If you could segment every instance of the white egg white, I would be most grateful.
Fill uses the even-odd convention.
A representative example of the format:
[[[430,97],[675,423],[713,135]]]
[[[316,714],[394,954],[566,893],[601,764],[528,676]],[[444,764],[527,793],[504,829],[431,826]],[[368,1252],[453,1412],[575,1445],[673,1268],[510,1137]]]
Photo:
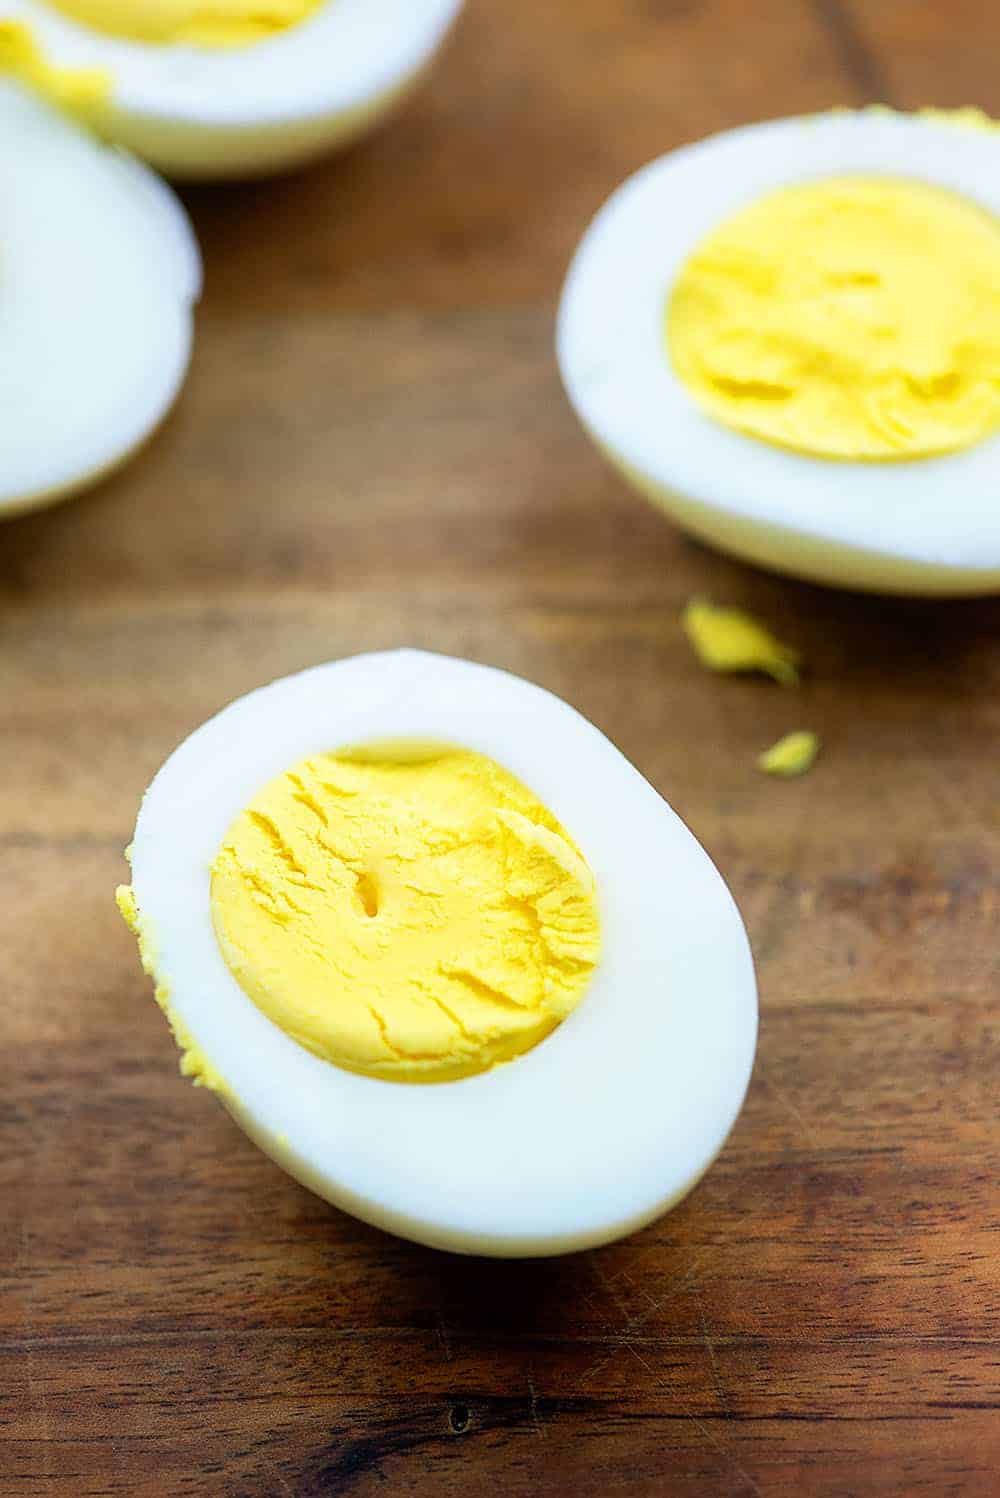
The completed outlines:
[[[407,650],[352,657],[278,681],[233,703],[184,742],[160,770],[142,803],[132,851],[133,886],[142,928],[172,1015],[220,1082],[219,1094],[241,1126],[274,1160],[318,1194],[358,1217],[416,1241],[461,1252],[503,1256],[539,1255],[579,1249],[619,1237],[659,1215],[691,1189],[721,1148],[741,1106],[754,1056],[757,1013],[752,961],[740,916],[720,876],[698,843],[657,793],[594,726],[553,695],[512,675],[463,661]],[[449,1083],[410,1085],[350,1074],[307,1052],[263,1015],[238,986],[219,952],[210,915],[209,868],[229,824],[258,788],[306,755],[347,745],[401,739],[466,747],[490,755],[525,782],[548,805],[581,847],[597,878],[603,926],[603,951],[595,979],[576,1010],[536,1049],[485,1074]]]
[[[197,247],[184,211],[172,193],[149,170],[121,152],[104,146],[14,84],[0,82],[0,420],[0,517],[53,502],[90,483],[125,459],[149,434],[170,407],[187,371],[201,271]]]
[[[778,570],[833,585],[910,594],[977,594],[1000,589],[1000,434],[953,455],[901,462],[836,462],[792,453],[727,428],[701,410],[672,368],[665,344],[665,315],[674,280],[701,240],[719,223],[762,195],[793,184],[853,173],[911,178],[963,194],[994,214],[1000,214],[1000,133],[963,127],[932,118],[868,110],[782,120],[731,131],[669,153],[626,180],[601,209],[578,246],[564,289],[558,319],[557,351],[563,381],[577,414],[599,447],[636,487],[691,533],[731,553]]]
[[[41,0],[0,0],[0,17],[27,21],[51,63],[65,67],[106,69],[112,79],[112,94],[102,126],[112,138],[169,175],[179,177],[218,177],[263,174],[300,163],[361,136],[402,99],[430,63],[460,9],[463,0],[325,0],[310,18],[273,37],[244,47],[220,48],[152,44],[101,34],[77,24]]]

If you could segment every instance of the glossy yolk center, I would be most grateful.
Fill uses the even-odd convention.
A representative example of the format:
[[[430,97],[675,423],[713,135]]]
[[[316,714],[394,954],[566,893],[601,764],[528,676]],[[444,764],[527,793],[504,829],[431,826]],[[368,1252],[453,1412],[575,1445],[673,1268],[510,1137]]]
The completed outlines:
[[[717,227],[697,248],[678,276],[667,312],[667,340],[671,362],[697,402],[716,419],[751,436],[804,453],[828,458],[874,460],[918,458],[966,448],[1000,426],[1000,223],[970,200],[918,181],[845,176],[792,187],[758,199]]]
[[[308,18],[324,0],[237,0],[49,0],[50,4],[77,24],[97,32],[147,43],[185,44],[209,48],[231,48],[247,46],[288,30]]]
[[[211,910],[219,946],[234,978],[267,1016],[311,1052],[349,1070],[401,1081],[440,1081],[477,1073],[526,1051],[549,1034],[581,1000],[599,957],[600,927],[594,879],[584,859],[554,817],[523,784],[489,758],[465,750],[322,753],[305,760],[264,787],[230,827],[211,870]]]

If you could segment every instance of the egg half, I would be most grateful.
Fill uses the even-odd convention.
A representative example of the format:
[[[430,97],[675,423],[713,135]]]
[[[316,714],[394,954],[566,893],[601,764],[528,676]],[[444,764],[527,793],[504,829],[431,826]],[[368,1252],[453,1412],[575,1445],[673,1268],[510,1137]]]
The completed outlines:
[[[632,484],[692,534],[737,556],[818,582],[878,591],[934,595],[987,593],[1000,586],[1000,229],[1000,131],[973,111],[906,115],[873,108],[752,125],[673,151],[629,178],[600,210],[575,253],[561,299],[557,338],[559,366],[571,403],[596,444]]]
[[[107,147],[15,84],[0,81],[0,199],[4,206],[0,243],[0,315],[3,321],[3,368],[0,384],[3,441],[0,445],[0,516],[10,516],[55,501],[92,482],[124,460],[156,427],[174,400],[188,367],[201,274],[198,250],[185,213],[172,193],[146,168],[119,151]]]
[[[239,699],[195,732],[165,763],[143,799],[131,851],[132,885],[119,896],[182,1052],[182,1071],[213,1089],[249,1136],[298,1180],[340,1208],[403,1237],[459,1252],[504,1256],[553,1254],[610,1241],[655,1218],[687,1193],[717,1155],[740,1109],[754,1056],[757,1012],[752,960],[740,916],[715,867],[669,806],[598,730],[557,697],[512,675],[452,658],[406,650],[348,658],[281,680]],[[448,1080],[422,1080],[418,1072],[443,1024],[432,980],[460,969],[468,981],[468,1007],[455,1020],[454,1043],[474,1049],[470,1015],[489,1012],[521,1025],[522,939],[531,928],[579,982],[574,993],[557,994],[552,1019],[513,1060],[484,1055],[485,1069]],[[423,861],[409,862],[385,889],[351,860],[374,814],[381,839],[411,823],[367,776],[365,750],[377,763],[399,764],[407,794],[430,794],[411,767],[457,756],[462,789],[444,779]],[[338,1037],[339,977],[365,941],[383,973],[420,986],[407,1000],[410,1023],[385,1051],[363,1013]],[[302,983],[326,985],[321,1005],[296,995],[274,944],[254,952],[248,926],[224,915],[240,826],[244,915],[256,904],[276,942],[340,889],[342,923],[326,949],[308,934],[301,939]],[[490,947],[495,895],[462,888],[448,857],[466,841],[479,857],[496,848],[509,882],[508,938]],[[484,763],[494,767],[505,808],[494,815],[479,810],[462,839],[463,795]],[[311,829],[309,844],[330,872],[328,888],[275,798],[282,783]],[[415,911],[449,957],[429,961],[404,913]],[[245,983],[242,960],[285,1005],[268,1013]],[[507,865],[510,827],[529,860]],[[456,935],[447,918],[456,900],[465,924]],[[385,1055],[409,1063],[402,1073],[379,1067]],[[302,1034],[288,1017],[299,999]],[[390,925],[377,935],[384,901]]]
[[[208,5],[195,0],[0,0],[0,19],[23,24],[52,67],[87,79],[89,113],[103,134],[174,177],[250,176],[292,166],[363,135],[409,91],[429,64],[461,7],[461,0],[271,0],[255,6],[240,0]]]

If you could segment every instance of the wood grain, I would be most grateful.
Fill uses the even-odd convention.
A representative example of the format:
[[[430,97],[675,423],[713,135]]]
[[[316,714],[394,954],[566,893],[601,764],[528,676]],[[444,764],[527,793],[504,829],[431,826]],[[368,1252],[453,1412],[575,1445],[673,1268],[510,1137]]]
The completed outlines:
[[[899,0],[549,0],[478,0],[409,112],[351,155],[277,182],[188,193],[208,269],[195,366],[180,407],[138,462],[84,501],[8,524],[0,538],[0,846],[5,877],[0,912],[0,1493],[15,1495],[471,1495],[601,1498],[992,1494],[1000,1461],[1000,1357],[997,916],[1000,607],[994,602],[923,605],[828,593],[746,569],[688,543],[602,469],[564,403],[551,356],[555,295],[576,235],[612,185],[638,164],[677,142],[751,118],[867,99],[1000,107],[1000,21],[980,5],[914,6]],[[395,1241],[334,1211],[292,1183],[251,1147],[210,1097],[188,1088],[111,901],[141,790],[173,744],[227,700],[265,679],[345,652],[405,642],[461,653],[524,673],[568,697],[608,732],[675,805],[717,859],[745,912],[760,968],[761,1053],[745,1111],[722,1158],[691,1198],[659,1224],[605,1251],[544,1263],[466,1262]],[[676,617],[695,591],[753,608],[806,653],[811,669],[801,693],[705,676],[691,658]],[[780,785],[754,773],[754,755],[788,727],[820,731],[825,753],[810,778]]]

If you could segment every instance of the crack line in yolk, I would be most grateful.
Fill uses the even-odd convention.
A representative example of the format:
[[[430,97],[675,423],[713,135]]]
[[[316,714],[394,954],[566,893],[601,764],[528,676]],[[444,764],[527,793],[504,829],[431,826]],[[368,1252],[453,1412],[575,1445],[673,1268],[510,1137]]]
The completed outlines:
[[[839,459],[905,459],[961,450],[983,439],[1000,426],[1000,223],[974,202],[936,186],[888,178],[842,177],[791,187],[762,197],[725,221],[703,240],[680,272],[667,310],[667,342],[673,366],[695,399],[716,419],[751,436],[810,455]]]
[[[239,48],[279,35],[309,18],[325,0],[48,0],[49,4],[78,25],[99,33],[147,43],[189,45],[207,48]]]
[[[418,750],[400,747],[317,755],[303,761],[265,786],[230,826],[211,870],[211,909],[217,940],[230,971],[253,1002],[290,1036],[320,1057],[349,1070],[398,1081],[434,1082],[472,1075],[523,1053],[548,1035],[582,999],[600,955],[600,926],[594,878],[582,855],[550,812],[522,783],[486,756],[458,749]]]

